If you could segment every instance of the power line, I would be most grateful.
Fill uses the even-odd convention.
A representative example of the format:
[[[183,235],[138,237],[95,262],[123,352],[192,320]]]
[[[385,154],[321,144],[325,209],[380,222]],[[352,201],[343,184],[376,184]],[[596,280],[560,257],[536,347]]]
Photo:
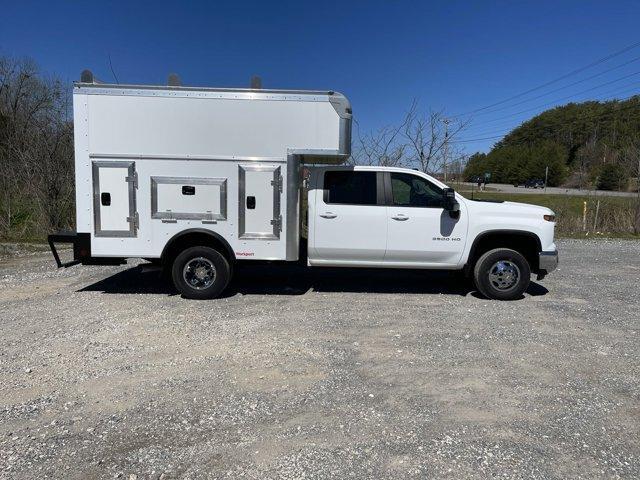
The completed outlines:
[[[117,85],[119,82],[114,70],[111,59],[110,52],[108,55],[109,66],[112,74],[113,75]]]
[[[513,117],[518,115],[549,106],[552,106],[564,100],[569,99],[611,84],[630,77],[640,74],[640,71],[633,73],[599,85],[590,88],[574,94],[558,98],[552,101],[522,110],[517,112],[493,119],[485,121],[485,123],[492,123],[504,119]]]
[[[487,137],[468,139],[464,139],[451,141],[451,143],[470,143],[478,141],[482,141],[494,139],[502,138],[507,134],[501,134],[503,135],[499,135]]]
[[[632,82],[634,83],[624,85],[623,87],[606,92],[602,94],[604,97],[598,99],[590,100],[585,100],[585,102],[592,101],[611,101],[616,99],[610,96],[637,90],[640,85],[638,82]],[[502,130],[508,127],[506,125],[503,127],[498,127],[499,131],[494,129],[475,132],[476,135],[492,135],[504,131]],[[519,124],[521,125],[513,125],[504,132],[507,133],[522,125],[525,122],[530,120],[536,117],[532,117]]]
[[[509,130],[497,135],[479,138],[463,139],[451,141],[451,143],[470,143],[495,139],[502,139],[512,132],[514,130]],[[564,122],[560,125],[565,126],[575,124],[600,117],[604,117],[618,113],[624,109],[620,109],[612,112],[605,112],[589,117],[584,117],[568,122]],[[531,128],[530,132],[534,132],[541,131],[560,126],[559,123],[555,125],[541,125]]]
[[[623,93],[628,90],[632,87],[636,87],[639,85],[638,80],[606,91],[599,94],[599,98],[592,98],[581,100],[584,102],[592,101],[615,100],[609,96],[619,93]],[[513,125],[514,120],[509,119],[504,117],[500,117],[484,122],[487,123],[493,123],[504,124],[505,128],[511,125],[514,127],[518,125]],[[521,120],[520,124],[531,119],[529,118]],[[495,125],[496,128],[500,128],[499,125]],[[575,95],[579,95],[579,93]]]
[[[552,80],[502,100],[489,105],[456,115],[452,115],[451,118],[469,115],[478,112],[483,111],[521,97],[533,92],[541,89],[565,79],[609,60],[640,46],[640,42],[637,42],[612,53],[589,64],[574,70]]]
[[[623,67],[640,60],[640,56],[611,68],[598,73],[583,79],[552,90],[548,92],[514,103],[513,104],[489,111],[484,111],[477,114],[479,115],[484,115],[504,110],[541,98],[551,94],[593,79],[615,70]]]
[[[605,117],[609,115],[613,115],[634,108],[640,108],[640,105],[631,105],[624,106],[612,111],[609,111],[574,119],[574,120],[567,122],[563,122],[560,124],[539,125],[531,128],[534,131],[547,129],[563,125],[561,126],[571,125],[600,117]],[[513,129],[499,135],[477,138],[462,139],[456,140],[451,140],[450,143],[467,143],[495,139],[504,137],[509,133],[513,131]],[[635,97],[637,95],[632,95],[628,97],[620,100],[621,101],[625,101]]]

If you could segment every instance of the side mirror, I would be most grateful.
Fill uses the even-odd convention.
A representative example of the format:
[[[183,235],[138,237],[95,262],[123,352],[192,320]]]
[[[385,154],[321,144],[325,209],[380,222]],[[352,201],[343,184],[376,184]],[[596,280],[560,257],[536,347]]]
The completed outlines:
[[[445,210],[447,210],[452,218],[457,218],[460,213],[460,206],[455,197],[455,190],[452,188],[445,188],[443,191],[443,206]]]

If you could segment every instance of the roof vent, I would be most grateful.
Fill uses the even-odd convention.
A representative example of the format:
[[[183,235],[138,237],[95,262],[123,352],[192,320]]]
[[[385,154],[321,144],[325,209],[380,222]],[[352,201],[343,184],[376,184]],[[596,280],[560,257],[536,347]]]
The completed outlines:
[[[171,86],[176,87],[181,86],[181,81],[179,76],[175,73],[170,73],[168,77],[168,86]]]
[[[82,71],[80,79],[81,83],[94,83],[94,78],[93,74],[90,70],[86,69]]]
[[[261,77],[257,76],[258,75],[254,75],[251,77],[251,81],[250,88],[253,89],[262,89],[262,82]]]

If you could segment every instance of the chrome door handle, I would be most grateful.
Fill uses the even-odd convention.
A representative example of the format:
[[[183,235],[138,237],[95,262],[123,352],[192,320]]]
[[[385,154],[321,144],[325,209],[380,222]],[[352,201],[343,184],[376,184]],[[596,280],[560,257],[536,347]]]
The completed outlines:
[[[405,215],[401,214],[394,216],[392,216],[392,219],[399,221],[404,221],[409,219],[409,217]]]
[[[336,218],[337,216],[337,215],[331,212],[327,212],[324,214],[320,214],[320,217],[330,219]]]

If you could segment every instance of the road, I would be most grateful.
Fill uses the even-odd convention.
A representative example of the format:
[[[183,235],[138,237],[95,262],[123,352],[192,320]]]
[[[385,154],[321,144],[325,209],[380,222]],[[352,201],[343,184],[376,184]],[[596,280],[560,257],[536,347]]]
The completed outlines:
[[[632,197],[637,196],[637,193],[631,192],[624,192],[597,190],[585,190],[555,187],[548,187],[546,190],[521,187],[514,187],[513,185],[505,184],[490,183],[486,185],[490,191],[495,191],[507,193],[530,194],[544,194],[542,193],[561,195],[584,196],[591,196],[596,195],[609,196]],[[459,185],[463,185],[465,190],[477,189],[477,184],[465,182]]]
[[[239,268],[228,297],[213,301],[187,301],[174,294],[153,271],[139,264],[117,267],[77,267],[56,271],[48,254],[34,253],[6,256],[0,263],[0,479],[182,478],[318,479],[505,478],[537,479],[640,478],[640,293],[640,242],[604,240],[560,241],[561,267],[541,283],[534,282],[523,299],[512,302],[486,301],[452,276],[412,271],[326,270],[274,267]]]

